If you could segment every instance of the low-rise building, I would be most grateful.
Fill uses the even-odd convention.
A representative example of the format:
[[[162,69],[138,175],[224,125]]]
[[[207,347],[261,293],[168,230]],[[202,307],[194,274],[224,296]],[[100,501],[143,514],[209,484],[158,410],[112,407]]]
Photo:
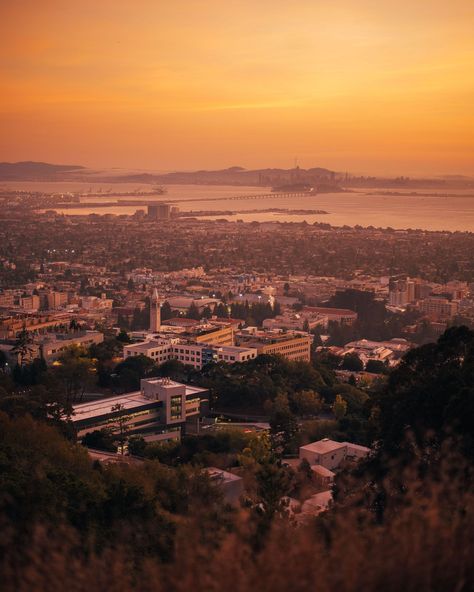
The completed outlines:
[[[193,338],[196,342],[210,345],[227,346],[232,346],[234,343],[234,326],[230,323],[224,326],[220,325],[215,326],[210,321],[208,327],[203,327],[202,331]]]
[[[300,447],[299,452],[299,456],[300,460],[306,459],[310,465],[319,465],[332,471],[338,468],[344,460],[358,460],[367,456],[370,452],[370,448],[347,442],[338,442],[325,438],[323,439]]]
[[[343,359],[347,355],[356,354],[361,360],[364,366],[371,360],[383,362],[390,366],[396,365],[404,354],[411,349],[412,344],[403,338],[394,338],[390,340],[381,342],[364,339],[357,340],[346,344],[342,347],[334,346],[325,347],[320,345],[316,351],[327,351]]]
[[[206,467],[204,470],[209,476],[214,485],[217,486],[223,495],[225,501],[230,504],[234,505],[238,505],[240,498],[244,492],[243,478],[228,471],[227,471],[214,467]]]
[[[209,400],[208,391],[202,388],[187,385],[173,381],[168,378],[141,379],[139,391],[109,397],[90,402],[80,403],[73,406],[72,422],[77,431],[78,438],[84,437],[87,433],[109,427],[114,433],[118,431],[120,421],[126,426],[128,435],[142,435],[147,441],[179,439],[182,433],[199,433],[201,416],[207,413]]]
[[[208,363],[224,361],[228,363],[244,362],[257,357],[257,349],[248,347],[224,346],[193,342],[178,338],[158,338],[143,341],[139,343],[131,344],[124,346],[123,355],[125,359],[133,356],[144,355],[150,358],[159,364],[172,359],[178,360],[184,364],[192,366],[199,370]]]
[[[311,358],[311,351],[312,337],[306,333],[302,332],[262,331],[256,329],[252,331],[242,331],[236,335],[237,343],[241,346],[245,346],[256,349],[258,355],[280,355],[291,361],[304,361],[309,362]]]
[[[5,291],[0,292],[0,307],[13,307],[15,303],[15,294],[13,290],[3,290]]]
[[[55,360],[68,348],[72,346],[76,346],[89,347],[94,344],[98,344],[104,342],[104,334],[98,331],[81,331],[73,333],[46,335],[40,339],[38,344],[40,349],[41,355],[46,362],[49,363]]]
[[[335,473],[329,469],[320,464],[316,464],[311,466],[313,477],[318,486],[322,487],[327,488],[331,487],[334,481]]]
[[[42,315],[35,314],[29,315],[11,315],[0,319],[0,339],[14,339],[23,329],[36,334],[53,330],[70,324],[71,317],[68,313],[59,313],[58,314]]]
[[[32,294],[33,295],[21,297],[19,304],[22,309],[26,311],[38,311],[40,307],[40,299],[38,295]]]
[[[37,358],[42,358],[45,362],[49,364],[53,362],[68,348],[72,346],[77,346],[88,347],[94,344],[102,343],[104,339],[104,335],[100,332],[96,331],[80,331],[68,333],[50,333],[36,335],[32,336],[31,341],[28,346],[28,352],[22,361],[30,362]],[[20,362],[19,354],[15,352],[15,347],[16,341],[12,339],[0,341],[0,349],[5,353],[10,364],[13,366]]]
[[[326,316],[314,313],[293,312],[279,315],[273,318],[268,318],[263,321],[263,328],[268,329],[287,329],[303,331],[309,331],[318,327],[326,328],[328,323],[328,319]]]
[[[177,296],[175,297],[168,297],[167,300],[172,310],[177,310],[185,312],[192,306],[194,306],[200,311],[207,307],[213,307],[221,302],[218,298],[196,298],[181,296]]]
[[[308,314],[310,313],[321,316],[326,317],[328,322],[336,322],[342,325],[346,325],[350,326],[356,321],[358,317],[357,313],[351,310],[347,309],[333,308],[329,307],[309,306],[304,307],[302,312]]]

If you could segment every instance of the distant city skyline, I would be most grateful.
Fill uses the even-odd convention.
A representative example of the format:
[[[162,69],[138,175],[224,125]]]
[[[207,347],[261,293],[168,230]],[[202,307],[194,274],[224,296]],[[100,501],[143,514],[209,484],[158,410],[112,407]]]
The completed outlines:
[[[2,92],[0,98],[0,161],[32,160],[59,163],[76,163],[95,168],[112,167],[163,170],[215,169],[238,165],[251,169],[272,166],[290,168],[296,156],[301,167],[319,166],[359,174],[415,175],[472,174],[474,170],[473,66],[474,62],[474,4],[469,0],[438,1],[346,0],[324,4],[306,0],[293,4],[277,1],[223,3],[212,0],[165,3],[142,0],[69,1],[45,0],[41,3],[30,1],[0,4],[0,33]]]

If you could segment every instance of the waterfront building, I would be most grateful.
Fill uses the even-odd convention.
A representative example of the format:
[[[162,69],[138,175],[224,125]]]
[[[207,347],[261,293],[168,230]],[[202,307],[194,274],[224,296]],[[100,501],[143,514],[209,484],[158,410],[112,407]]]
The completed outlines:
[[[148,218],[152,220],[169,220],[171,216],[171,207],[169,203],[158,202],[153,204],[149,204],[147,207]]]

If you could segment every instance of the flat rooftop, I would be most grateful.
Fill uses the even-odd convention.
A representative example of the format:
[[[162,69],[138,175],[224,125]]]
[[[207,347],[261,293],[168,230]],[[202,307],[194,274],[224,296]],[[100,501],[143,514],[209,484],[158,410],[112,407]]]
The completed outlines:
[[[155,377],[157,378],[141,379],[150,384],[156,384],[161,386],[159,387],[169,388],[173,388],[181,386],[186,386],[186,395],[201,393],[208,390],[201,387],[186,385],[182,383],[168,379],[164,383],[162,377]]]
[[[316,307],[308,306],[303,308],[303,312],[312,312],[316,313],[323,314],[346,316],[353,316],[357,317],[357,313],[355,311],[348,309],[335,308],[327,307]]]
[[[124,344],[128,349],[132,349],[136,351],[141,351],[145,352],[153,348],[165,346],[170,346],[173,344],[167,343],[163,343],[162,341],[158,340],[151,339],[151,340],[140,342],[133,344]]]
[[[230,346],[225,345],[221,346],[215,346],[217,350],[217,351],[221,351],[224,353],[232,353],[237,354],[256,350],[256,348],[253,348],[246,345],[240,346]]]
[[[93,401],[73,405],[73,412],[72,421],[75,422],[90,419],[111,413],[112,407],[117,404],[123,405],[124,410],[129,410],[149,404],[158,402],[146,398],[142,395],[141,391],[137,391],[109,397]]]
[[[332,471],[321,465],[317,464],[311,466],[311,470],[317,474],[323,477],[334,477],[335,473]]]
[[[357,450],[361,452],[371,453],[371,449],[365,446],[360,445],[348,442],[342,442],[349,448],[347,449]]]
[[[228,471],[214,467],[208,467],[203,470],[208,473],[208,474],[212,481],[229,482],[241,481],[243,478]]]
[[[323,439],[316,442],[310,443],[299,448],[317,454],[325,454],[334,451],[347,447],[348,443],[344,442],[343,443],[330,440],[331,439]]]
[[[128,393],[108,397],[89,402],[81,403],[73,405],[73,412],[72,421],[77,422],[90,419],[111,413],[111,410],[114,405],[121,404],[124,410],[131,410],[148,405],[161,402],[145,397],[140,390]],[[161,387],[168,388],[179,386],[186,386],[186,396],[197,395],[207,390],[199,387],[184,385],[174,381],[170,381],[166,384],[162,384],[162,378],[157,378],[146,381],[152,384],[160,384]]]

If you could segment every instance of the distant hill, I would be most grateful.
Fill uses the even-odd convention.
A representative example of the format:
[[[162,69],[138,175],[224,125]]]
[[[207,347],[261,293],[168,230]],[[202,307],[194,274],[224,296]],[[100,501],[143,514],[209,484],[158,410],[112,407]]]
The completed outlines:
[[[85,167],[76,165],[61,165],[38,162],[27,162],[7,163],[0,163],[0,181],[61,181],[84,180],[107,183],[126,182],[130,183],[159,184],[184,184],[269,186],[289,183],[308,182],[318,178],[329,178],[336,173],[325,168],[295,169],[287,169],[271,168],[248,170],[238,166],[217,170],[180,171],[167,173],[155,173],[139,171],[120,172],[116,170],[93,171]]]
[[[118,176],[102,178],[103,181],[113,182],[115,181],[169,184],[194,184],[217,185],[271,185],[298,182],[307,182],[321,177],[329,178],[336,173],[325,168],[297,169],[286,169],[272,168],[249,170],[237,166],[233,166],[225,169],[215,170],[180,171],[161,174],[133,173]]]
[[[39,162],[25,161],[16,163],[0,162],[0,180],[18,181],[39,180],[61,180],[65,174],[83,171],[84,167],[76,165],[59,165]]]

